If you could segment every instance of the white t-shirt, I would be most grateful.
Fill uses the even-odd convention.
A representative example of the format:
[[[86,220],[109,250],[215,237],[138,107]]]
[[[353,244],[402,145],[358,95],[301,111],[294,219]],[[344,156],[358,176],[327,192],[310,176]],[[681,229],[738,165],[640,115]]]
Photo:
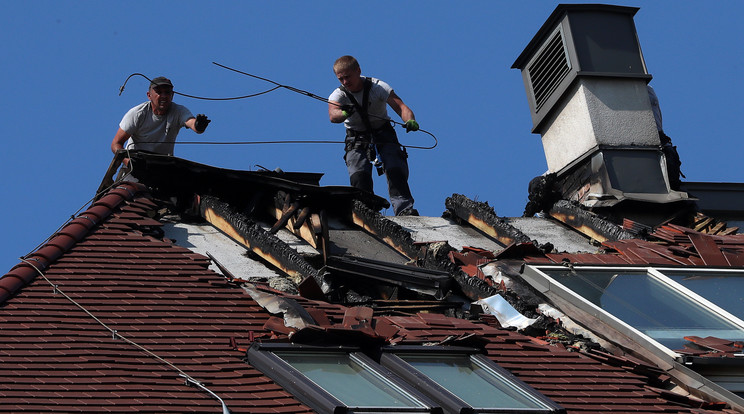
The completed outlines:
[[[387,100],[393,88],[385,82],[375,78],[370,77],[372,84],[369,94],[369,102],[367,110],[372,128],[376,129],[381,127],[390,120],[387,111]],[[366,128],[359,113],[356,110],[351,116],[344,121],[346,128],[358,131],[365,131]],[[351,100],[347,98],[346,94],[339,87],[333,91],[328,100],[337,102],[343,105],[352,104]],[[363,89],[358,92],[353,92],[352,94],[359,104],[363,105],[362,101],[364,92]],[[363,81],[368,78],[362,76]]]
[[[180,129],[185,126],[187,120],[195,116],[184,106],[172,103],[166,115],[155,115],[151,108],[151,102],[147,101],[130,109],[121,120],[119,127],[132,136],[124,145],[124,149],[133,149],[144,150],[167,155],[173,155],[176,138]]]

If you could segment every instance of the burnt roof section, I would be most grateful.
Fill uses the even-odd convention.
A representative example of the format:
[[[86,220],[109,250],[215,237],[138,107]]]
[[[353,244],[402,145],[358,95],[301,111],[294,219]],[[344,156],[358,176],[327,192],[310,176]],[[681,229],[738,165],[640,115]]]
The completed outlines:
[[[214,167],[175,157],[139,151],[131,151],[129,155],[133,169],[133,175],[141,182],[149,186],[155,195],[161,197],[186,193],[205,195],[217,195],[237,206],[245,206],[255,202],[254,197],[262,195],[265,191],[272,198],[277,191],[293,194],[301,194],[307,205],[335,208],[347,211],[352,200],[360,200],[372,208],[380,210],[389,206],[388,201],[373,194],[349,186],[318,186],[322,174],[314,173],[281,172],[269,171],[241,171]]]
[[[502,218],[498,217],[494,209],[485,202],[478,202],[471,200],[465,196],[460,194],[454,194],[445,200],[445,205],[451,215],[461,220],[469,223],[486,234],[495,239],[505,246],[514,243],[530,242],[530,238]]]
[[[637,238],[639,234],[634,234],[624,229],[619,225],[597,214],[582,208],[577,203],[564,200],[559,200],[552,205],[549,210],[549,215],[591,238],[600,242],[608,240],[630,239]]]

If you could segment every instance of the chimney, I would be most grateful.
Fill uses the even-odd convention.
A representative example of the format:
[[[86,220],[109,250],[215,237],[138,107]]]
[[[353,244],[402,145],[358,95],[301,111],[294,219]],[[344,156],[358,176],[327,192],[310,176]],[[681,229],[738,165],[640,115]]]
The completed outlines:
[[[686,193],[671,190],[647,89],[652,76],[647,72],[633,20],[638,8],[596,4],[561,4],[556,8],[511,67],[521,70],[527,94],[533,123],[532,132],[541,135],[549,173],[556,173],[565,199],[577,201],[588,207],[612,206],[625,199],[663,203],[687,199]]]

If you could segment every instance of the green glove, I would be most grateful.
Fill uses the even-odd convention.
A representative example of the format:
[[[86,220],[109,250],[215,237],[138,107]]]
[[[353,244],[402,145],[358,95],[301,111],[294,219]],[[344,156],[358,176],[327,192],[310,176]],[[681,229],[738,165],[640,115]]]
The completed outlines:
[[[341,105],[342,113],[343,114],[345,118],[349,118],[354,112],[355,109],[353,105]]]
[[[407,121],[406,121],[404,125],[407,133],[411,131],[415,131],[419,130],[419,126],[416,120],[412,119]]]

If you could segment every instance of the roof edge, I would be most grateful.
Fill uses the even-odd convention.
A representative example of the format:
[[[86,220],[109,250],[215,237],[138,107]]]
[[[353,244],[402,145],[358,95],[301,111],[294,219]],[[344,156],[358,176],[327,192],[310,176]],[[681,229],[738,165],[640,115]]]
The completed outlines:
[[[101,223],[122,203],[133,199],[137,193],[147,189],[141,184],[130,182],[121,182],[104,196],[94,203],[85,211],[69,222],[55,234],[50,237],[46,243],[35,251],[21,258],[21,262],[0,278],[0,305],[4,303],[17,292],[34,281],[39,271],[45,270],[90,233],[91,230]],[[33,265],[29,262],[36,262],[38,265]]]

